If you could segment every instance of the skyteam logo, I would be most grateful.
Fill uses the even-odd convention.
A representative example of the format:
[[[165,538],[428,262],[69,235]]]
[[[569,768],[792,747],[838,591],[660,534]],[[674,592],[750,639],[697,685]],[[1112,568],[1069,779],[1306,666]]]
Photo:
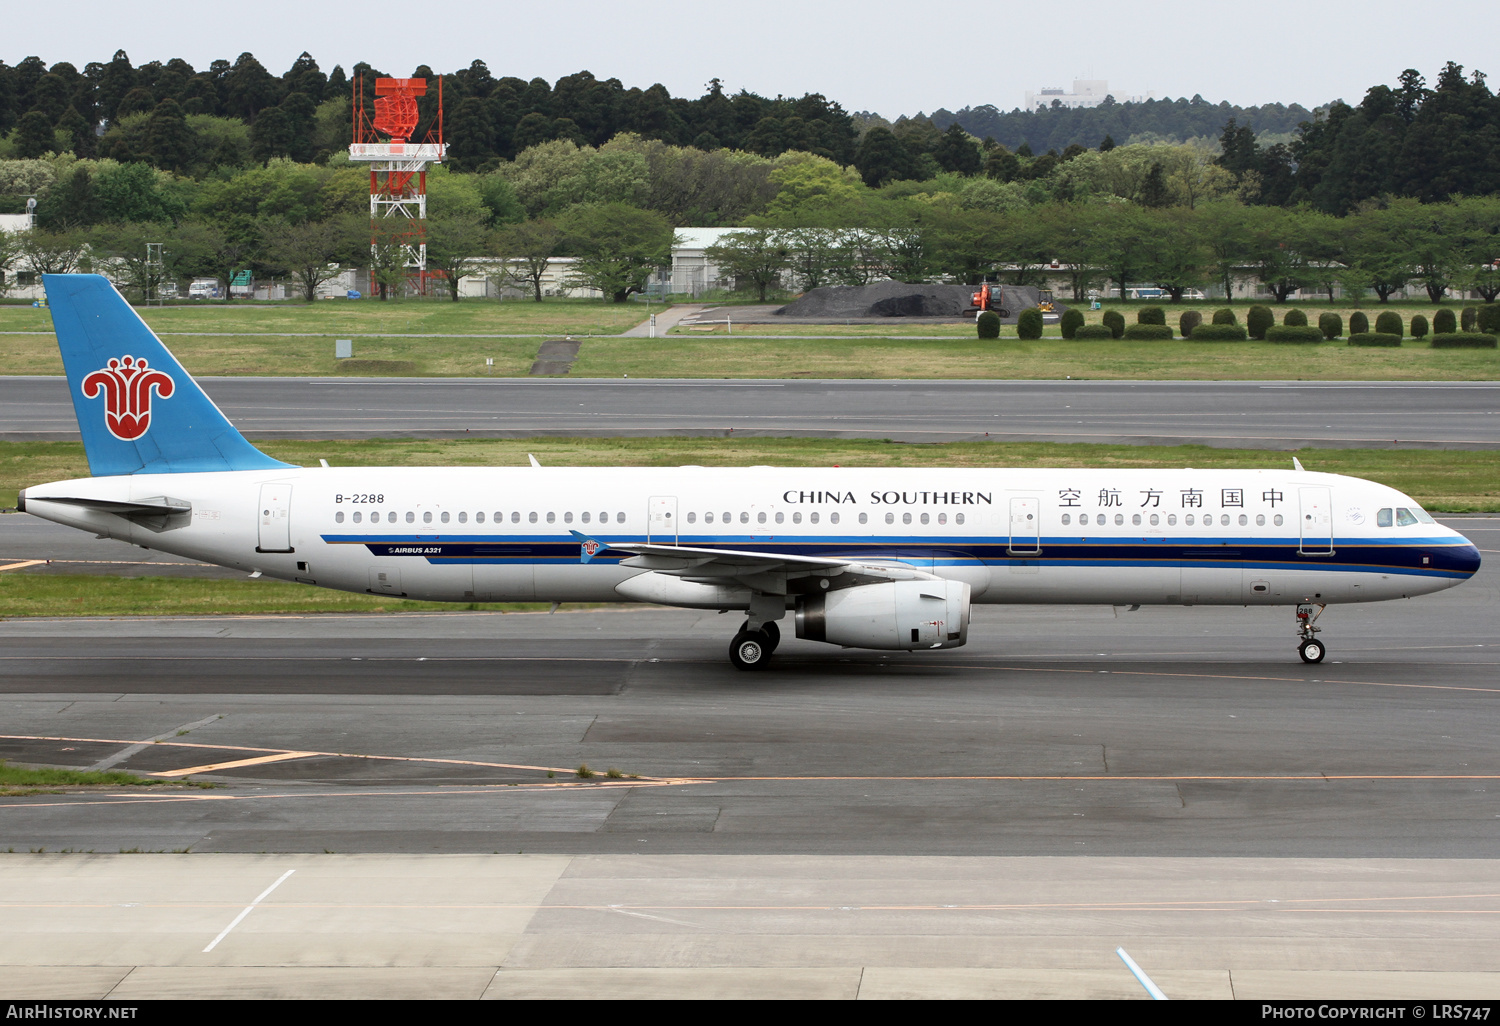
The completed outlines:
[[[96,371],[84,378],[81,388],[85,398],[93,399],[103,394],[105,402],[105,420],[107,428],[114,437],[124,441],[134,441],[146,433],[150,426],[152,390],[162,399],[170,397],[176,389],[172,378],[164,372],[148,368],[147,361],[126,355],[118,359],[109,359],[107,368]]]

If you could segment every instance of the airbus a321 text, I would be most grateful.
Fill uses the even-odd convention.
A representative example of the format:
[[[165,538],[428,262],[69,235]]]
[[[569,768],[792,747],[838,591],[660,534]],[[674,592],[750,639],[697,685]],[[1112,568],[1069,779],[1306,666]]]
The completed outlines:
[[[798,638],[851,647],[893,650],[945,649],[966,644],[972,603],[1040,603],[1278,605],[1293,607],[1302,660],[1320,662],[1326,653],[1315,622],[1324,605],[1407,598],[1448,588],[1474,575],[1481,562],[1476,547],[1397,490],[1364,480],[1295,469],[1224,470],[643,468],[302,468],[265,456],[235,429],[106,279],[91,274],[43,276],[92,477],[26,487],[18,505],[28,514],[140,546],[307,585],[439,601],[639,602],[746,612],[728,655],[741,670],[763,667],[779,644],[781,622],[791,613]]]

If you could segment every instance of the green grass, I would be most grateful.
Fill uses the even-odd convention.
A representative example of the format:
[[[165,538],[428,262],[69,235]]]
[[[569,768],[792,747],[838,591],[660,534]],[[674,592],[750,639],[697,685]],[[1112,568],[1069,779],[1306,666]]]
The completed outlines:
[[[218,785],[194,782],[170,781],[142,777],[125,771],[86,771],[50,768],[26,768],[11,766],[4,759],[0,761],[0,794],[27,793],[10,789],[67,786],[157,786],[186,783],[190,786],[201,787],[213,787]]]
[[[972,322],[859,325],[744,325],[734,335],[685,332],[654,340],[614,337],[646,317],[646,305],[550,299],[540,304],[522,300],[283,303],[168,307],[141,311],[191,373],[203,375],[523,376],[534,361],[541,339],[457,337],[504,334],[587,337],[572,377],[785,377],[1193,380],[1488,380],[1500,378],[1500,353],[1483,350],[1435,350],[1412,339],[1399,349],[1369,350],[1337,343],[1289,347],[1266,343],[1064,341],[1054,325],[1040,341],[1019,341],[1011,326],[999,342],[978,342]],[[0,330],[35,333],[0,336],[0,374],[60,374],[62,370],[46,309],[0,306]],[[334,338],[353,338],[355,360],[338,362],[332,355]],[[1313,322],[1325,309],[1336,309],[1347,324],[1351,307],[1301,303]],[[1164,307],[1173,325],[1181,310],[1194,308],[1210,317],[1216,303]],[[1399,306],[1404,322],[1419,311],[1432,317],[1431,303]],[[1133,323],[1140,304],[1114,305]],[[1085,311],[1089,323],[1098,322],[1104,311]],[[1249,304],[1234,303],[1242,324]],[[404,338],[403,334],[436,334],[448,337]],[[1274,307],[1278,320],[1291,305]]]
[[[546,610],[547,603],[469,603],[457,608],[451,604],[425,602],[324,589],[261,578],[229,580],[201,578],[129,577],[77,574],[12,572],[0,574],[0,618],[51,616],[178,616],[436,612],[456,609],[509,612]]]

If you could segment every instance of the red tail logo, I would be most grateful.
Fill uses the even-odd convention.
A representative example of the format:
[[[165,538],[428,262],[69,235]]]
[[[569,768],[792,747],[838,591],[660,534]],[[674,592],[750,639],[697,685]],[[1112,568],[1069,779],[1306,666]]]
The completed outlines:
[[[119,359],[109,359],[107,368],[90,373],[82,382],[82,392],[89,400],[104,394],[106,426],[112,435],[124,441],[133,441],[146,433],[150,424],[152,389],[162,398],[169,398],[175,390],[173,379],[162,371],[148,369],[146,360],[126,355]]]

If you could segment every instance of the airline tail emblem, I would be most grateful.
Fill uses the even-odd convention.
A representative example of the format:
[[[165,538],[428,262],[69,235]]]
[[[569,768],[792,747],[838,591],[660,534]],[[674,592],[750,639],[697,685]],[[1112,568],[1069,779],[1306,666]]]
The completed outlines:
[[[80,385],[85,398],[94,399],[103,394],[105,403],[105,423],[111,435],[124,441],[132,441],[144,435],[150,427],[152,390],[162,399],[170,398],[175,389],[172,378],[161,371],[148,368],[147,360],[126,355],[118,359],[110,358],[107,367],[89,374]]]

